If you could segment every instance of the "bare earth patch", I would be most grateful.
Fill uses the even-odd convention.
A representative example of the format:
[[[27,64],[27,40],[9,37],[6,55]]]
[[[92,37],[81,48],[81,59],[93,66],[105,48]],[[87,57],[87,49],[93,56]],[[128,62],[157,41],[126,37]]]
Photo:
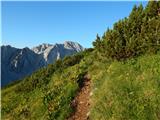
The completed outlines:
[[[71,104],[73,108],[74,106],[75,112],[67,119],[70,120],[88,120],[89,118],[89,108],[90,104],[89,101],[91,89],[91,82],[87,74],[86,76],[85,74],[84,79],[84,83],[82,87],[77,95],[72,102]]]

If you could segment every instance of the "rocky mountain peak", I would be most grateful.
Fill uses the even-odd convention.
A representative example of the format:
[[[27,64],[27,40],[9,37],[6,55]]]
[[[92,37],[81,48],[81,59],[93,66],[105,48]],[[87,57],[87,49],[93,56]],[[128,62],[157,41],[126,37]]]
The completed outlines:
[[[79,43],[70,41],[65,41],[64,43],[64,47],[70,49],[74,49],[78,52],[85,50],[84,49]]]
[[[32,49],[35,53],[39,54],[43,53],[46,49],[52,46],[53,46],[53,45],[45,43],[42,44],[37,46],[32,48]]]
[[[52,63],[57,60],[60,59],[61,59],[68,55],[71,55],[77,52],[84,50],[82,46],[79,44],[74,42],[68,41],[67,41],[63,43],[65,44],[48,44],[44,43],[30,49],[27,47],[26,47],[22,49],[15,48],[9,45],[5,46],[1,46],[2,72],[2,86],[6,85],[12,81],[16,80],[21,79],[27,75],[29,75],[40,68]]]

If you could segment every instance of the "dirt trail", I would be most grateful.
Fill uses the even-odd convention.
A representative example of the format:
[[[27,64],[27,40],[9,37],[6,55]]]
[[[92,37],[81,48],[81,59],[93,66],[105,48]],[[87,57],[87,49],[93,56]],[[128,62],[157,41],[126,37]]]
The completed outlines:
[[[83,87],[82,87],[77,95],[74,99],[71,104],[73,104],[71,105],[75,108],[75,112],[70,116],[71,117],[67,119],[69,120],[87,120],[89,119],[88,114],[89,116],[89,108],[90,104],[89,101],[91,89],[91,84],[90,84],[91,82],[87,74],[86,76],[85,74],[84,79],[84,83]]]

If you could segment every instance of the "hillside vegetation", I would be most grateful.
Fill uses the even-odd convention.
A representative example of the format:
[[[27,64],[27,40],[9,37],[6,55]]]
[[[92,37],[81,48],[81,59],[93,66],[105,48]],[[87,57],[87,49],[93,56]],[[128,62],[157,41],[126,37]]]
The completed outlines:
[[[91,106],[91,112],[90,116],[92,120],[159,120],[160,118],[160,62],[160,54],[156,55],[152,55],[148,56],[148,55],[143,56],[136,59],[132,59],[125,62],[119,62],[115,61],[110,63],[105,63],[97,61],[91,66],[89,73],[93,82],[93,95],[91,98],[92,101]]]
[[[36,72],[30,76],[25,78],[24,80],[14,83],[2,89],[2,119],[14,119],[18,120],[25,119],[36,119],[40,120],[49,119],[61,120],[68,116],[71,111],[72,113],[72,110],[70,104],[71,101],[75,95],[77,90],[81,86],[82,82],[81,83],[83,76],[84,76],[87,69],[84,65],[85,64],[78,64],[82,58],[88,54],[88,51],[84,51],[86,52],[80,53],[71,57],[66,57],[63,61],[59,60],[54,64],[51,65]]]
[[[75,55],[67,57],[62,60],[59,60],[54,64],[49,65],[45,68],[39,70],[31,75],[20,81],[15,82],[2,89],[1,111],[2,113],[2,119],[7,120],[29,120],[27,119],[36,120],[65,120],[75,111],[71,106],[72,101],[80,89],[83,85],[83,78],[87,73],[90,78],[92,93],[90,97],[90,102],[89,119],[94,120],[160,120],[160,44],[160,1],[149,1],[147,6],[144,9],[142,5],[138,6],[134,6],[132,11],[129,17],[123,19],[114,24],[113,29],[108,29],[101,38],[97,35],[96,39],[93,43],[94,49],[88,49]]]

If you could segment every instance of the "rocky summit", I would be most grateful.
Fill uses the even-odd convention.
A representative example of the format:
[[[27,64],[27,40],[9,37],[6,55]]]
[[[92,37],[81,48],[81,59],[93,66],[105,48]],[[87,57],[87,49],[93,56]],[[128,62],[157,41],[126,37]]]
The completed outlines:
[[[56,45],[48,44],[43,44],[32,48],[32,49],[27,48],[20,49],[12,47],[9,45],[5,46],[1,46],[1,59],[2,63],[1,68],[2,72],[1,85],[2,87],[12,82],[13,81],[21,79],[26,76],[29,75],[40,68],[52,63],[57,60],[60,59],[64,58],[66,56],[71,55],[78,52],[82,51],[85,49],[79,44],[74,42],[68,41],[66,41],[62,44],[54,44]]]

